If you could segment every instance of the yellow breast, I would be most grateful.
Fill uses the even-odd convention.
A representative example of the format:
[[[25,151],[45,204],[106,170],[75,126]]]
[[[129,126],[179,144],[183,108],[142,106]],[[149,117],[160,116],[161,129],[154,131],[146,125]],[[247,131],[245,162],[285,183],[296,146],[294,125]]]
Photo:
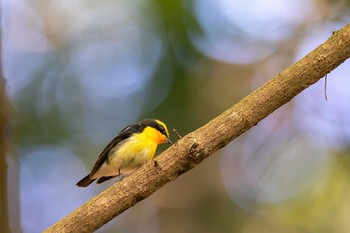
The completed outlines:
[[[119,174],[128,174],[132,172],[136,169],[141,166],[148,161],[152,160],[154,156],[156,151],[157,145],[163,142],[165,140],[160,136],[158,131],[150,127],[146,127],[142,133],[136,134],[127,139],[119,144],[115,149],[109,156],[108,162],[105,162],[100,168],[93,176],[93,178],[98,178],[104,176],[114,176]]]

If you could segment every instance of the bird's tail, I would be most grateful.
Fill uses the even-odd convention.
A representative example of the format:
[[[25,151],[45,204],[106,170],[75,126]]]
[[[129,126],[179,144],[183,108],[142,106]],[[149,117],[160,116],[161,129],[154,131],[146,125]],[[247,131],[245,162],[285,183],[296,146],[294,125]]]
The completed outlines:
[[[76,184],[78,187],[86,187],[92,183],[95,179],[92,179],[90,176],[90,174],[88,175],[81,180]]]

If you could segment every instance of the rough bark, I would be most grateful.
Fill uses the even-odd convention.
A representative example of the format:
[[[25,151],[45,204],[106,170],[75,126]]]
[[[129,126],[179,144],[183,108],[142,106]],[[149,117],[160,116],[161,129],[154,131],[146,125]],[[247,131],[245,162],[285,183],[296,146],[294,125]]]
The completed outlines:
[[[302,91],[322,78],[350,57],[350,24],[332,35],[327,41],[296,63],[291,66],[235,105],[202,127],[187,135],[157,157],[157,166],[149,162],[125,179],[115,184],[96,196],[52,226],[44,232],[91,232],[97,229],[127,209],[149,196],[162,186],[193,168],[206,158],[249,129]]]

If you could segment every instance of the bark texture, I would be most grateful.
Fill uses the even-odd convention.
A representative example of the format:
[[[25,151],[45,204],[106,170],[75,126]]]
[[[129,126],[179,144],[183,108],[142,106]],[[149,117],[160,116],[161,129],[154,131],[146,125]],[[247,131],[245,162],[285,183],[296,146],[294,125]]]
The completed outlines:
[[[327,41],[296,63],[291,66],[235,105],[205,125],[184,137],[171,147],[157,157],[157,165],[149,162],[125,179],[115,184],[96,196],[52,226],[44,232],[92,232],[137,203],[146,198],[168,182],[173,180],[182,174],[190,170],[206,158],[249,129],[302,91],[322,78],[350,57],[350,24],[332,35]]]

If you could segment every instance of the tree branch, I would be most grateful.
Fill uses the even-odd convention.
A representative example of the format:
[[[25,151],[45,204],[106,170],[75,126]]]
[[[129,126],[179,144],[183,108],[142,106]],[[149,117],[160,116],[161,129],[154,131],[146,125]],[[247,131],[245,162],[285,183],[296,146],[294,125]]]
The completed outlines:
[[[118,182],[90,200],[46,230],[45,232],[92,232],[137,203],[149,196],[162,186],[195,167],[206,158],[246,131],[308,87],[326,75],[350,57],[350,24],[332,35],[327,41],[296,63],[291,66],[235,105],[205,125],[184,137],[171,147],[157,157],[157,166],[150,162],[146,164],[122,181]]]
[[[8,149],[9,143],[9,127],[11,119],[11,111],[10,102],[7,97],[6,90],[6,82],[3,75],[2,49],[2,41],[0,38],[0,228],[3,233],[11,232],[10,225],[10,219],[9,198],[9,192],[11,195],[11,189],[7,182],[8,178],[8,164],[6,160],[7,156]],[[19,213],[18,215],[13,215],[13,217],[19,217]],[[2,21],[0,17],[0,25],[2,25]],[[1,36],[3,32],[1,30],[0,35]],[[17,225],[12,227],[16,229]],[[12,221],[16,223],[16,220]],[[16,213],[16,211],[11,211]],[[0,0],[0,4],[2,3]]]
[[[6,161],[6,157],[8,142],[8,137],[7,133],[9,125],[9,104],[8,100],[6,96],[5,85],[5,81],[2,75],[2,70],[0,67],[0,107],[1,105],[0,114],[0,217],[0,228],[5,232],[10,232],[9,216],[8,188],[7,184],[8,172],[8,166]]]

